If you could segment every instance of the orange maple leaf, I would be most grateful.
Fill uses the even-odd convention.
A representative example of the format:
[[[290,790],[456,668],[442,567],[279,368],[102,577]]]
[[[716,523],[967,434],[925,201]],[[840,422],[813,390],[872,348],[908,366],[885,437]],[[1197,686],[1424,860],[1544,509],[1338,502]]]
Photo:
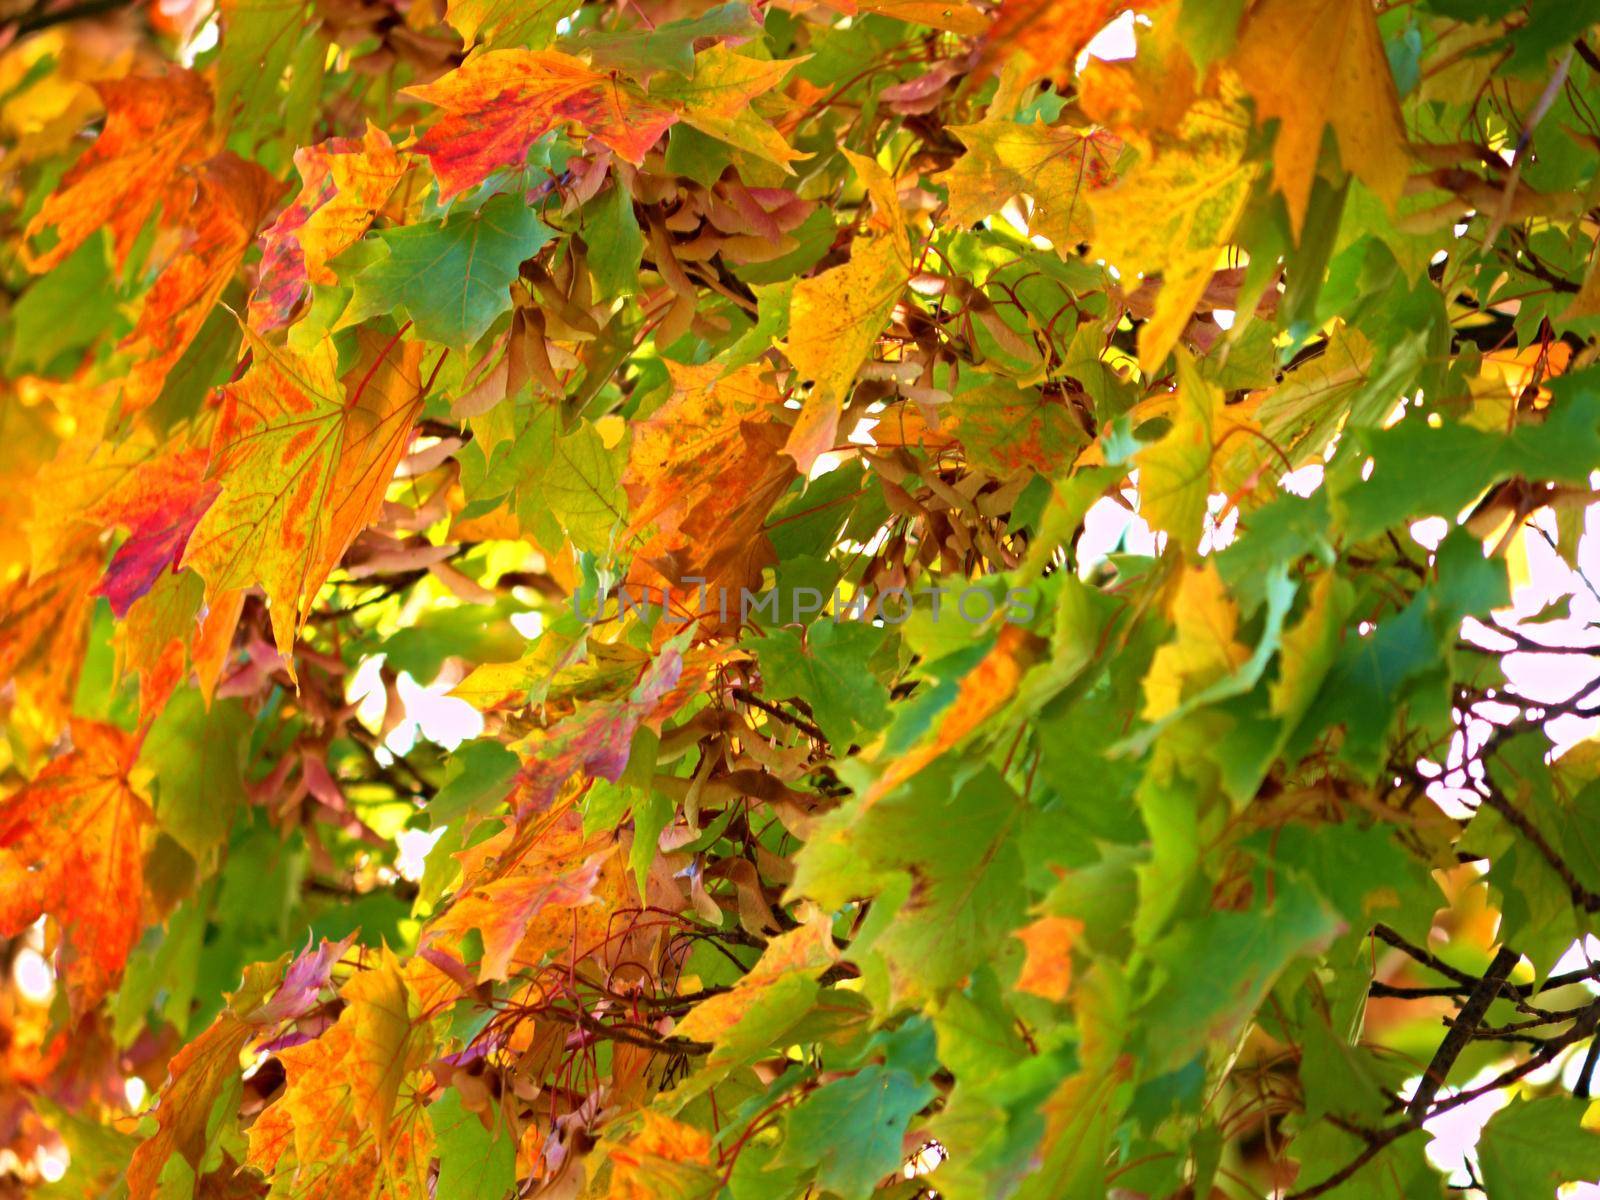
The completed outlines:
[[[199,74],[176,68],[159,77],[134,77],[96,82],[94,86],[107,111],[104,129],[91,147],[67,173],[26,228],[28,240],[49,228],[58,235],[54,245],[39,255],[23,254],[29,269],[37,273],[52,269],[98,229],[109,228],[118,265],[125,262],[137,235],[165,195],[179,167],[204,156],[204,142],[213,107],[211,91]]]
[[[607,1159],[613,1170],[606,1200],[653,1200],[666,1195],[691,1196],[713,1195],[720,1190],[712,1169],[712,1147],[710,1134],[648,1108],[639,1112],[637,1126],[618,1140],[607,1139]]]
[[[726,513],[746,494],[740,485],[755,478],[740,468],[745,465],[747,443],[741,427],[748,421],[767,424],[782,408],[782,394],[759,367],[750,364],[725,375],[719,363],[691,367],[668,362],[673,394],[646,420],[635,426],[623,483],[632,508],[631,533],[655,524],[662,535],[675,533],[695,506],[708,499],[719,497]],[[785,468],[785,485],[791,473]]]
[[[32,577],[20,576],[0,589],[0,678],[12,680],[20,696],[43,717],[52,735],[66,717],[86,647],[86,626],[93,607],[95,583],[101,572],[102,556],[97,542],[78,534],[66,541],[65,548],[57,553],[55,566]]]
[[[181,203],[186,225],[179,248],[162,270],[144,300],[136,326],[118,348],[134,358],[123,392],[124,413],[140,412],[159,396],[170,371],[189,347],[241,263],[258,227],[282,187],[266,171],[231,154],[220,154],[207,161],[188,179],[172,184],[172,203]]]
[[[426,1059],[430,1046],[426,1023],[417,1019],[414,1001],[399,961],[387,950],[376,967],[353,975],[340,994],[346,1005],[337,1022],[317,1039],[283,1050],[279,1055],[286,1072],[286,1088],[249,1130],[249,1163],[288,1181],[287,1192],[300,1200],[340,1200],[384,1194],[392,1200],[425,1200],[434,1139],[430,1120],[415,1093],[401,1094],[406,1080]]]
[[[143,833],[154,817],[145,797],[129,778],[138,753],[138,739],[114,727],[76,719],[70,724],[74,749],[46,766],[30,784],[0,804],[0,936],[15,936],[46,913],[55,920],[65,938],[64,971],[75,1011],[90,1009],[117,981],[141,927]]]
[[[558,124],[574,123],[636,166],[678,115],[653,104],[609,73],[594,71],[578,58],[557,51],[495,50],[478,56],[433,83],[406,89],[405,94],[445,109],[445,115],[425,133],[415,148],[429,159],[440,184],[442,201],[480,183],[494,170],[521,167],[533,142]]]
[[[585,838],[577,814],[567,811],[521,839],[510,827],[459,856],[468,881],[448,909],[429,925],[424,944],[454,945],[472,929],[480,933],[484,949],[478,972],[479,981],[507,980],[516,969],[536,966],[546,954],[580,940],[579,955],[602,936],[610,916],[610,907],[594,905],[597,890],[611,891],[628,886],[620,863],[606,870],[618,846],[608,833]],[[579,909],[593,908],[581,921]],[[609,886],[600,890],[603,874]]]
[[[161,1174],[168,1160],[177,1153],[197,1172],[205,1160],[213,1106],[229,1081],[242,1073],[241,1055],[253,1039],[313,1009],[334,968],[351,946],[353,937],[337,942],[324,941],[299,955],[277,979],[284,960],[247,967],[240,988],[227,997],[229,1003],[209,1027],[172,1058],[154,1115],[157,1130],[137,1147],[129,1164],[126,1178],[130,1200],[154,1200],[160,1193]]]
[[[1065,1000],[1070,990],[1072,979],[1071,949],[1083,932],[1083,923],[1077,918],[1048,915],[1038,918],[1012,934],[1025,945],[1025,960],[1015,986],[1019,990],[1057,1001]]]
[[[980,70],[991,69],[1007,58],[1018,57],[1025,63],[1031,77],[1063,78],[1070,74],[1078,55],[1093,37],[1115,17],[1127,9],[1150,9],[1163,1],[1157,0],[1003,0],[980,50]]]
[[[196,527],[182,561],[206,579],[208,599],[260,582],[267,594],[277,647],[286,658],[317,593],[356,536],[376,518],[397,464],[408,446],[424,392],[419,376],[422,346],[361,331],[356,365],[341,379],[334,344],[326,339],[305,356],[272,346],[247,329],[253,362],[241,380],[227,387],[212,442],[210,474],[222,491]]]
[[[330,285],[337,281],[327,262],[360,239],[395,189],[408,164],[383,131],[370,124],[363,138],[335,138],[295,151],[295,163],[303,182],[299,193],[262,236],[262,261],[257,285],[249,302],[250,326],[263,333],[286,325],[308,284]]]

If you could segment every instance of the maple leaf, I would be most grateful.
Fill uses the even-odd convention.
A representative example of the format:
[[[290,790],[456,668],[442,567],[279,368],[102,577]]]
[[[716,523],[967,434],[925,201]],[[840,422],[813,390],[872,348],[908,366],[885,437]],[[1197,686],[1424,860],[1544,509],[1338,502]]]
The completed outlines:
[[[1006,624],[979,664],[962,678],[953,701],[939,714],[928,736],[923,737],[908,752],[894,758],[884,772],[864,793],[864,802],[869,805],[893,791],[971,735],[987,719],[1004,708],[1014,696],[1025,673],[1038,661],[1043,648],[1038,637],[1020,625]]]
[[[657,1200],[664,1196],[698,1197],[714,1194],[719,1184],[713,1169],[711,1138],[703,1131],[651,1109],[643,1109],[627,1129],[608,1134],[606,1149],[612,1172],[605,1200]]]
[[[1016,982],[1016,988],[1058,1002],[1066,999],[1070,991],[1072,978],[1071,949],[1081,936],[1085,926],[1077,918],[1047,915],[1038,918],[1013,934],[1025,946],[1025,960]]]
[[[137,674],[139,681],[141,723],[153,720],[186,674],[190,644],[198,633],[198,621],[204,588],[201,580],[192,572],[161,574],[154,587],[134,601],[114,634],[118,676]]]
[[[745,422],[771,417],[781,408],[782,394],[759,367],[747,366],[726,374],[717,363],[696,367],[668,363],[674,391],[648,419],[635,426],[623,482],[632,510],[629,532],[637,532],[654,524],[663,536],[677,532],[697,505],[728,489],[729,480],[752,478],[749,472],[740,470],[746,455]]]
[[[217,1139],[212,1114],[218,1100],[243,1071],[242,1054],[253,1039],[311,1010],[321,989],[327,985],[331,969],[352,944],[348,939],[338,942],[323,941],[315,950],[308,949],[290,964],[273,996],[265,998],[283,961],[247,967],[240,989],[228,996],[228,1004],[209,1026],[172,1057],[155,1112],[156,1130],[135,1149],[126,1171],[130,1200],[154,1200],[161,1195],[161,1177],[168,1161],[178,1154],[195,1174],[201,1174],[209,1152]]]
[[[117,482],[85,510],[84,516],[106,527],[122,527],[128,534],[112,558],[96,590],[108,598],[117,617],[125,617],[134,601],[149,592],[157,579],[180,559],[196,524],[219,492],[216,484],[205,477],[209,455],[205,447],[177,447],[118,473]]]
[[[250,325],[262,333],[286,324],[309,284],[330,285],[338,281],[328,262],[358,241],[384,207],[407,168],[406,157],[397,152],[385,132],[370,123],[362,139],[336,138],[295,151],[295,163],[302,181],[300,191],[262,236],[262,263],[249,308]]]
[[[19,696],[40,713],[48,726],[57,727],[68,714],[77,675],[85,654],[87,623],[92,610],[95,584],[100,576],[102,557],[98,545],[79,536],[59,548],[63,559],[54,567],[30,577],[21,573],[0,588],[0,677],[13,681]]]
[[[1090,131],[990,118],[978,124],[949,127],[968,149],[940,179],[949,189],[949,219],[957,224],[969,227],[998,212],[1007,201],[1022,193],[1033,199],[1029,230],[1048,239],[1064,258],[1076,244],[1091,237],[1092,226],[1085,192],[1110,183],[1111,165],[1121,148],[1116,139],[1105,131]]]
[[[627,697],[588,704],[544,731],[529,736],[516,747],[526,764],[520,780],[517,807],[519,817],[548,810],[567,781],[580,772],[615,782],[626,768],[634,733],[641,723],[660,721],[685,701],[684,691],[678,687],[684,666],[681,648],[670,643],[650,664]]]
[[[875,14],[914,24],[925,25],[968,36],[982,33],[989,27],[990,15],[967,0],[834,0],[823,0],[829,7],[852,16],[861,13]]]
[[[71,168],[29,223],[25,236],[30,240],[46,230],[54,230],[57,240],[47,251],[26,256],[29,269],[40,273],[56,266],[98,229],[110,228],[116,262],[124,264],[139,233],[155,209],[167,199],[176,174],[184,164],[204,156],[204,138],[212,112],[211,91],[199,74],[175,68],[161,76],[108,79],[94,84],[107,112],[105,128],[88,151]]]
[[[1180,351],[1178,360],[1175,408],[1167,434],[1140,452],[1136,459],[1141,475],[1141,513],[1152,527],[1166,532],[1191,555],[1199,550],[1212,487],[1214,454],[1228,422],[1221,390],[1201,378],[1193,359]]]
[[[942,431],[957,436],[969,460],[999,474],[1031,470],[1047,476],[1061,469],[1081,447],[1085,437],[1066,405],[1033,389],[1021,389],[1007,381],[992,379],[956,396],[946,410],[950,415],[941,421]]]
[[[570,12],[569,6],[559,0],[446,0],[446,20],[459,34],[463,44],[469,47],[479,40],[489,45],[547,45],[560,20]]]
[[[703,133],[782,166],[788,172],[790,161],[805,156],[791,148],[781,135],[752,108],[752,100],[775,89],[802,60],[761,60],[745,57],[718,43],[697,55],[692,79],[685,80],[669,77],[651,87],[650,98],[677,109],[680,120]]]
[[[147,799],[129,777],[138,753],[138,739],[114,727],[84,720],[71,722],[72,750],[48,764],[26,787],[0,803],[0,936],[16,936],[42,915],[48,915],[58,924],[65,943],[63,969],[76,1012],[92,1007],[117,981],[142,925],[143,875],[143,834],[153,819]]]
[[[1409,159],[1396,86],[1373,8],[1367,0],[1266,0],[1250,10],[1231,61],[1255,103],[1258,120],[1279,122],[1271,158],[1274,180],[1284,195],[1296,237],[1303,228],[1325,127],[1333,127],[1345,168],[1359,176],[1392,210],[1405,186]]]
[[[426,1059],[431,1043],[426,1024],[418,1019],[412,995],[398,960],[386,949],[377,965],[354,974],[339,993],[346,1006],[333,1026],[317,1038],[279,1052],[286,1074],[285,1089],[249,1130],[249,1162],[278,1177],[285,1193],[299,1200],[339,1200],[383,1194],[394,1200],[425,1200],[434,1136],[426,1111],[414,1094],[401,1095],[407,1079]]]
[[[420,224],[382,232],[375,241],[385,253],[347,281],[354,292],[340,324],[353,324],[403,307],[421,337],[453,347],[465,347],[476,341],[511,304],[509,288],[523,262],[532,258],[553,234],[519,195],[507,194],[494,197],[475,211],[453,214],[438,225]]]
[[[908,236],[892,179],[872,160],[844,150],[844,156],[864,179],[875,205],[875,236],[855,241],[848,263],[797,282],[790,304],[789,337],[782,347],[803,385],[811,389],[785,448],[803,474],[810,472],[818,456],[832,449],[837,439],[841,406],[911,276]]]
[[[832,920],[822,915],[798,928],[773,938],[748,974],[741,977],[731,990],[702,1000],[679,1021],[674,1033],[682,1037],[714,1043],[711,1063],[733,1061],[743,1054],[756,1054],[781,1036],[783,1024],[792,1025],[810,1010],[817,992],[817,979],[838,957],[832,938]]]
[[[315,595],[357,534],[376,517],[395,467],[408,445],[424,391],[418,372],[423,351],[419,342],[399,343],[363,329],[357,363],[341,380],[332,341],[322,341],[306,357],[275,347],[247,332],[253,362],[241,381],[227,386],[212,442],[210,475],[222,491],[193,531],[182,562],[205,578],[209,599],[259,582],[267,592],[276,644],[286,657]]]
[[[1148,720],[1156,720],[1175,710],[1186,697],[1241,666],[1249,657],[1249,649],[1237,641],[1239,617],[1236,606],[1228,595],[1214,564],[1209,560],[1181,571],[1169,605],[1175,627],[1174,639],[1158,648],[1144,681],[1145,704],[1142,715]]]
[[[480,933],[484,952],[478,968],[478,981],[507,980],[515,969],[537,965],[545,954],[566,944],[578,928],[574,911],[591,905],[596,909],[587,924],[604,923],[605,909],[597,904],[604,871],[608,885],[615,887],[620,868],[606,869],[618,846],[608,833],[585,839],[575,814],[563,813],[540,827],[517,853],[515,831],[507,828],[487,843],[462,856],[466,881],[446,911],[429,923],[424,942],[455,943],[471,929]],[[491,878],[484,878],[476,865],[497,858],[504,864]]]
[[[497,50],[477,55],[436,82],[407,89],[406,94],[443,109],[445,114],[428,129],[414,149],[428,158],[440,183],[441,198],[446,200],[479,183],[495,170],[521,167],[534,141],[559,124],[575,123],[628,161],[638,163],[677,116],[651,103],[610,74],[592,70],[579,58],[557,51]]]
[[[1060,79],[1069,75],[1080,52],[1118,13],[1130,8],[1151,7],[1151,3],[1126,0],[1003,0],[982,42],[980,67],[991,67],[1010,57],[1021,58],[1030,76]]]
[[[1130,279],[1138,273],[1161,274],[1161,286],[1153,315],[1139,333],[1140,369],[1153,373],[1174,346],[1207,285],[1248,198],[1257,167],[1245,160],[1247,126],[1242,107],[1225,99],[1198,99],[1185,116],[1174,139],[1162,139],[1112,185],[1087,193],[1094,220],[1093,248]]]
[[[122,396],[124,414],[143,410],[159,396],[169,373],[190,345],[239,266],[257,228],[280,189],[275,180],[261,168],[229,154],[212,157],[192,174],[194,193],[186,208],[190,231],[178,255],[160,272],[144,301],[135,328],[118,348],[134,358]],[[174,183],[172,203],[182,191]]]

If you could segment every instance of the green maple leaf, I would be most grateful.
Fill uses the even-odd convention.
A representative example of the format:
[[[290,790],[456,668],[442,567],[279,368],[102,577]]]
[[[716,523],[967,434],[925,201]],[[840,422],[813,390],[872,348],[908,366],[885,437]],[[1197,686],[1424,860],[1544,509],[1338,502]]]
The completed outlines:
[[[351,281],[354,293],[341,321],[348,325],[404,308],[420,337],[452,347],[464,347],[474,343],[511,304],[509,289],[521,266],[555,235],[517,194],[505,194],[491,198],[475,211],[450,214],[442,223],[408,226],[384,231],[376,237],[388,254],[367,266]]]
[[[826,1085],[809,1095],[788,1117],[783,1150],[773,1165],[778,1166],[816,1164],[818,1184],[845,1200],[861,1200],[870,1195],[879,1179],[895,1170],[903,1159],[901,1147],[907,1124],[933,1097],[934,1090],[905,1071],[869,1066],[848,1077]]]
[[[1489,1120],[1480,1139],[1477,1154],[1487,1194],[1497,1200],[1547,1200],[1562,1183],[1600,1181],[1600,1135],[1581,1126],[1588,1102],[1567,1096],[1551,1096],[1512,1103]]]

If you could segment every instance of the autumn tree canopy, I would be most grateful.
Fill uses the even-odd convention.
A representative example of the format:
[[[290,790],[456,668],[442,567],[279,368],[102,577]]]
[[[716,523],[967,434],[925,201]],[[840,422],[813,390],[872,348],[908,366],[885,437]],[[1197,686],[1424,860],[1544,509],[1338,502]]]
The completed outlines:
[[[729,1200],[1281,1198],[1550,1200],[1564,1183],[1600,1179],[1600,1122],[1584,1119],[1599,1055],[1600,878],[1600,474],[1600,11],[1579,0],[131,0],[20,0],[0,8],[0,1196],[103,1200]]]

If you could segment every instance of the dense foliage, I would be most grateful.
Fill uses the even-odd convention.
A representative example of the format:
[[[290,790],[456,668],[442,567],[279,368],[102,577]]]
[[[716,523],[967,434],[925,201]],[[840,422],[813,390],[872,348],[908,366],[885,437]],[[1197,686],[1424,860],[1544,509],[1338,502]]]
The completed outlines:
[[[1600,14],[1580,0],[647,0],[559,5],[546,0],[50,0],[0,6],[0,328],[5,486],[0,497],[0,1194],[178,1200],[504,1200],[508,1197],[1407,1197],[1551,1198],[1565,1181],[1600,1179],[1600,1139],[1582,1124],[1600,1045],[1600,967],[1582,947],[1600,909],[1600,654],[1600,546],[1584,539],[1600,449]],[[1448,1162],[1429,1138],[1469,1109],[1490,1116],[1474,1154]]]

